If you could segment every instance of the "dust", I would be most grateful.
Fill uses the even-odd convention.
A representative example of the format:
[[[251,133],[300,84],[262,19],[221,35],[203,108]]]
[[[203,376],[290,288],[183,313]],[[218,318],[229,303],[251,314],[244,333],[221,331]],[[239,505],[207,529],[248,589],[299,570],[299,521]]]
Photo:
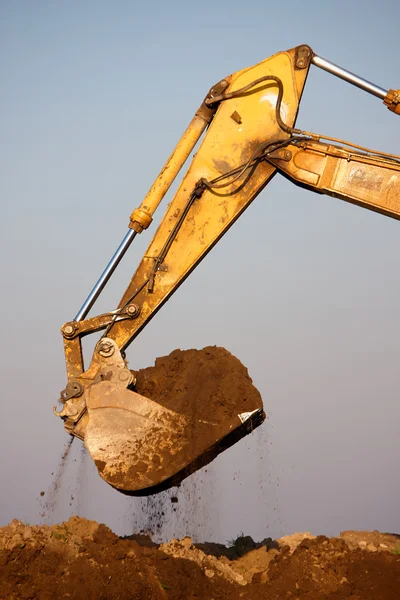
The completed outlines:
[[[71,494],[71,505],[73,509],[73,514],[77,515],[81,514],[82,506],[84,500],[86,477],[87,479],[88,473],[89,464],[91,461],[89,455],[83,443],[81,443],[79,450],[78,462],[79,461],[76,478],[76,486],[75,492],[73,497]]]
[[[44,522],[48,522],[55,511],[61,498],[59,493],[63,479],[72,445],[75,437],[71,437],[65,446],[56,471],[52,473],[53,479],[47,494],[43,491],[40,494],[41,498],[40,502],[41,506],[41,517],[44,518]]]

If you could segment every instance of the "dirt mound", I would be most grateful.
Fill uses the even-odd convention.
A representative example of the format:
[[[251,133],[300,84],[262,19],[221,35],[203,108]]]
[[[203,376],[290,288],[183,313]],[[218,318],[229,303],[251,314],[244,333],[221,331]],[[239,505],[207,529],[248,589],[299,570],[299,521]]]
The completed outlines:
[[[391,552],[400,552],[400,535],[385,533],[384,534],[377,531],[370,532],[366,531],[344,531],[340,534],[340,538],[344,539],[347,545],[352,549],[358,548],[367,549],[372,552],[379,551],[383,551],[387,550]]]
[[[279,600],[286,598],[293,600],[322,600],[363,599],[398,600],[400,588],[400,556],[399,537],[373,533],[375,544],[367,542],[369,532],[343,532],[344,539],[320,537],[300,539],[301,533],[285,539],[285,545],[267,540],[257,545],[247,535],[239,538],[231,549],[215,543],[209,546],[216,551],[212,555],[205,552],[206,543],[197,548],[189,537],[158,546],[145,537],[119,538],[105,526],[73,516],[68,522],[49,527],[25,525],[16,520],[0,530],[0,600],[29,599],[50,600],[61,598],[93,600],[199,600]],[[344,541],[351,538],[353,549]]]

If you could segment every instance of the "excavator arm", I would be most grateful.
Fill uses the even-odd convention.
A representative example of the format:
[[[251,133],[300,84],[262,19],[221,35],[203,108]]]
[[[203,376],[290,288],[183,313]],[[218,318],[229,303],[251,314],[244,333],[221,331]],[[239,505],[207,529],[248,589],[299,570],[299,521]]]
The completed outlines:
[[[83,440],[103,479],[122,492],[148,494],[173,484],[209,460],[262,422],[265,416],[260,406],[238,408],[238,416],[214,429],[195,426],[180,415],[135,392],[135,376],[127,367],[124,351],[150,320],[245,210],[278,171],[314,191],[334,196],[395,218],[400,218],[400,157],[373,151],[295,128],[296,116],[309,69],[313,63],[382,98],[390,110],[400,115],[400,92],[392,90],[388,92],[316,56],[308,46],[301,46],[279,53],[250,68],[234,73],[213,86],[140,206],[131,215],[128,233],[76,317],[62,326],[68,379],[68,384],[61,394],[62,409],[54,412],[62,418],[69,433]],[[149,227],[156,209],[206,129],[205,134],[154,236],[116,310],[90,319],[86,318],[97,297],[136,235]],[[90,367],[84,370],[81,337],[98,331],[104,332],[96,346]],[[193,446],[191,438],[195,435],[201,440]]]

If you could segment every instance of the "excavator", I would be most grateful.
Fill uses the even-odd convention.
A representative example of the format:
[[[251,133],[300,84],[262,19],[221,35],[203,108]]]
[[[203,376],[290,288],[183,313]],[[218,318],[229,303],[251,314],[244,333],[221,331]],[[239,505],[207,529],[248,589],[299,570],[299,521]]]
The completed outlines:
[[[277,173],[310,190],[335,197],[400,220],[400,156],[372,150],[338,139],[296,128],[295,123],[303,91],[311,65],[320,68],[381,99],[389,110],[400,116],[400,90],[386,90],[315,54],[307,44],[280,52],[254,66],[236,72],[220,80],[211,88],[141,204],[131,213],[128,231],[75,318],[61,326],[68,382],[59,399],[61,409],[54,408],[54,413],[62,419],[67,433],[83,441],[102,478],[117,490],[131,495],[150,495],[176,484],[261,424],[265,417],[262,407],[243,404],[228,422],[210,423],[206,435],[181,413],[174,411],[135,391],[135,373],[128,369],[125,351],[158,311]],[[149,228],[156,210],[193,150],[194,156],[117,308],[107,313],[88,318],[88,314],[135,237]],[[82,337],[101,331],[90,365],[85,370],[82,349]],[[213,398],[209,398],[209,413],[213,413]],[[193,434],[199,438],[193,444]]]

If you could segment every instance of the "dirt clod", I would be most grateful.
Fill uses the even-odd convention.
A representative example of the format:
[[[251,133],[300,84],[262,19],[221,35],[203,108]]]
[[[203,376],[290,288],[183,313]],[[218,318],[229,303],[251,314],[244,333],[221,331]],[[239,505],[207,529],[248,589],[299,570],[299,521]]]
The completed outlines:
[[[254,386],[245,366],[225,348],[214,346],[209,346],[199,350],[195,349],[187,350],[175,350],[167,356],[157,358],[154,366],[142,369],[135,373],[136,377],[136,383],[135,387],[137,392],[152,399],[166,408],[185,415],[192,421],[200,420],[204,422],[222,422],[237,416],[238,407],[243,410],[244,406],[248,405],[249,409],[262,408],[262,402],[260,394]]]

